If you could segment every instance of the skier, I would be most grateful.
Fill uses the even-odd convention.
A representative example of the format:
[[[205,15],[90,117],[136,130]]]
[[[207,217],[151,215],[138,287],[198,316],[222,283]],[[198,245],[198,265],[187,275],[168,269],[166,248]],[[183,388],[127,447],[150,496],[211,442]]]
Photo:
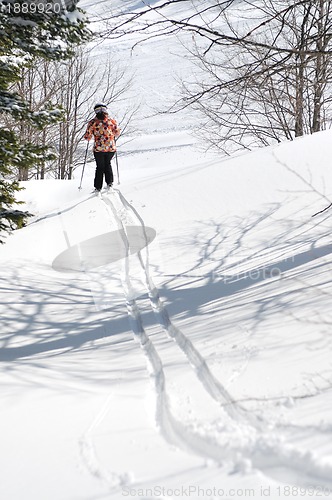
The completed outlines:
[[[94,136],[94,146],[93,150],[96,163],[96,168],[94,182],[94,187],[96,192],[98,192],[102,189],[104,175],[108,187],[111,187],[113,183],[113,173],[111,164],[111,160],[116,152],[116,145],[115,140],[120,134],[120,130],[117,125],[117,122],[109,117],[107,107],[104,103],[97,103],[94,108],[96,115],[93,119],[89,121],[84,137],[86,140],[90,141]]]

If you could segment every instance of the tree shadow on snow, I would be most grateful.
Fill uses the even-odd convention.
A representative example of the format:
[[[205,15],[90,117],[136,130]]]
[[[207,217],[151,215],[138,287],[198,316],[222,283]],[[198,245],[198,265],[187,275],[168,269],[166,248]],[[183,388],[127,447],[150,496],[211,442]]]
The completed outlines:
[[[0,362],[8,362],[40,355],[56,356],[60,353],[81,349],[98,349],[98,340],[105,340],[112,344],[127,341],[129,336],[119,337],[130,330],[126,310],[123,304],[116,303],[100,313],[96,311],[90,289],[86,284],[83,276],[82,281],[60,277],[55,285],[53,280],[51,290],[48,284],[48,277],[41,272],[38,276],[34,275],[28,275],[25,268],[25,274],[21,276],[19,270],[12,272],[11,276],[0,280],[0,296],[4,298],[1,305],[3,310],[1,319],[2,329],[2,335],[0,349]]]
[[[170,276],[162,289],[162,293],[168,300],[167,307],[171,315],[181,315],[186,317],[203,314],[202,307],[217,301],[221,302],[227,298],[232,298],[234,302],[240,293],[251,290],[251,300],[253,301],[262,296],[263,287],[268,287],[277,280],[282,284],[286,280],[291,280],[305,272],[314,275],[322,274],[320,285],[332,282],[331,273],[325,273],[326,263],[323,258],[332,254],[332,244],[318,244],[312,242],[329,237],[329,232],[324,229],[317,232],[316,224],[310,222],[310,227],[302,227],[299,222],[286,221],[283,230],[279,232],[263,246],[246,250],[246,238],[259,231],[261,225],[271,224],[269,217],[280,208],[276,206],[265,213],[257,215],[249,220],[235,221],[231,224],[234,234],[225,232],[225,223],[209,221],[211,237],[202,242],[200,234],[188,244],[201,248],[195,264],[179,275]],[[204,275],[201,271],[207,263],[211,269]],[[311,229],[315,230],[315,237],[311,234]],[[247,256],[243,259],[244,248]],[[269,300],[268,292],[265,300]]]

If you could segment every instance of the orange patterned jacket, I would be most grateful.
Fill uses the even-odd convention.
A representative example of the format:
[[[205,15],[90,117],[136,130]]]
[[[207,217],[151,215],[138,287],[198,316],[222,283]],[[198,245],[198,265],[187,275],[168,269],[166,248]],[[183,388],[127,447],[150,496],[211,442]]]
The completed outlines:
[[[88,141],[94,137],[94,146],[93,151],[98,152],[116,152],[116,147],[115,138],[120,135],[120,131],[115,120],[110,118],[106,116],[103,121],[96,117],[89,121],[84,137]]]

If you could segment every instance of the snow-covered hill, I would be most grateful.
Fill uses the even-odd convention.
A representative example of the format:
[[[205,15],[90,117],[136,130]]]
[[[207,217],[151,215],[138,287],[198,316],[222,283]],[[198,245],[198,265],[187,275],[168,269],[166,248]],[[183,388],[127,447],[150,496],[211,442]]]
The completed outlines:
[[[76,181],[27,182],[23,196],[35,216],[28,226],[12,235],[0,249],[1,267],[1,484],[1,499],[21,499],[170,498],[200,498],[220,498],[249,495],[289,497],[289,492],[325,494],[332,490],[331,405],[331,265],[330,212],[310,216],[327,205],[331,194],[330,131],[228,160],[206,162],[188,147],[179,164],[169,164],[169,154],[160,152],[124,157],[121,161],[122,180],[113,193],[104,193],[101,198],[91,195],[93,164],[88,165],[81,192]]]
[[[73,181],[30,181],[21,195],[34,215],[27,227],[15,232],[0,249],[0,296],[1,334],[0,338],[1,402],[0,498],[7,500],[91,500],[133,498],[148,500],[164,499],[287,498],[332,498],[332,457],[331,268],[332,264],[331,211],[311,216],[329,205],[332,196],[331,131],[226,159],[202,152],[190,132],[198,120],[193,114],[150,116],[156,104],[171,102],[176,94],[175,81],[169,71],[170,64],[176,77],[191,64],[173,55],[183,50],[176,41],[156,39],[138,47],[131,55],[124,39],[112,44],[136,71],[136,93],[143,98],[141,129],[133,141],[119,145],[120,184],[115,183],[114,192],[92,195],[94,164],[89,162],[79,191],[80,170]],[[99,47],[95,67],[109,47]],[[142,3],[127,0],[127,8],[136,8]]]

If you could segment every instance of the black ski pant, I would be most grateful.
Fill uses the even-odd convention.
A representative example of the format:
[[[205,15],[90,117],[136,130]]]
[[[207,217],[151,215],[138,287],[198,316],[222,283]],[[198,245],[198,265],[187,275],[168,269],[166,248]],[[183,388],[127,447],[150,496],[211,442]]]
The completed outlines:
[[[102,188],[104,175],[105,177],[105,181],[107,185],[113,183],[113,173],[111,165],[111,160],[115,154],[115,152],[94,152],[94,155],[96,163],[96,168],[94,181],[94,185],[95,189],[99,190]]]

